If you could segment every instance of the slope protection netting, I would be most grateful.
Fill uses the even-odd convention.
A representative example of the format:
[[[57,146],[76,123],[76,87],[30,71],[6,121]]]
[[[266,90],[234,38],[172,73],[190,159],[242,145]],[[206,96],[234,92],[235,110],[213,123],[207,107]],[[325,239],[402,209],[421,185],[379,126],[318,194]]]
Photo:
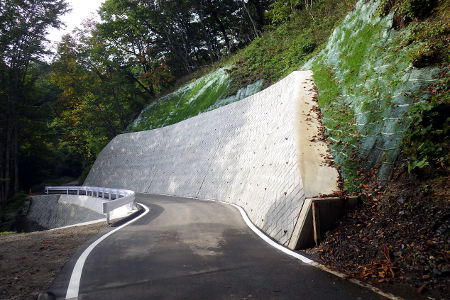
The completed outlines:
[[[228,67],[223,67],[196,80],[165,96],[150,104],[144,108],[136,120],[128,127],[127,131],[135,131],[148,130],[167,126],[197,115],[202,112],[209,111],[228,104],[245,98],[254,94],[262,89],[263,84],[263,80],[259,80],[249,85],[238,90],[236,94],[226,97],[229,91],[231,83],[231,79],[227,72]]]
[[[379,16],[380,1],[368,1],[360,0],[354,9],[333,32],[325,48],[307,63],[302,69],[313,69],[319,90],[319,101],[324,116],[323,120],[330,138],[333,143],[332,148],[336,162],[342,166],[342,174],[348,182],[356,178],[354,158],[363,161],[367,169],[379,166],[379,178],[383,181],[388,180],[399,151],[402,140],[411,122],[408,112],[413,106],[429,97],[429,93],[423,88],[435,82],[434,78],[439,72],[439,68],[425,68],[417,69],[412,66],[410,53],[414,48],[405,42],[409,34],[406,29],[400,32],[392,29],[393,14],[383,17]]]

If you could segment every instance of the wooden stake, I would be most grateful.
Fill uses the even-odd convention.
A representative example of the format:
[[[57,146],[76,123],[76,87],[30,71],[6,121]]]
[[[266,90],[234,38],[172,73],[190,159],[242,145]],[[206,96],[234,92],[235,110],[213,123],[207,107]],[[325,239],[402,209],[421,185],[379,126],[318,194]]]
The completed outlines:
[[[312,203],[312,208],[313,226],[313,230],[315,245],[318,246],[320,242],[320,218],[319,209],[317,204],[314,200]]]

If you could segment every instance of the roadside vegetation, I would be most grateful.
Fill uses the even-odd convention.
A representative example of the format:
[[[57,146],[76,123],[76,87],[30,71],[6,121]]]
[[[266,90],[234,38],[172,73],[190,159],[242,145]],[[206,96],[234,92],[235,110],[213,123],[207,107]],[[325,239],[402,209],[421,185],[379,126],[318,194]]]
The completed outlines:
[[[450,150],[449,125],[450,120],[449,73],[450,10],[448,1],[393,0],[381,1],[377,14],[382,18],[390,18],[391,22],[387,23],[394,31],[389,35],[395,39],[392,45],[384,44],[373,57],[380,56],[388,69],[378,68],[380,64],[371,64],[369,72],[377,71],[378,87],[374,85],[370,73],[366,75],[361,67],[370,60],[371,45],[377,45],[376,34],[377,26],[372,26],[360,37],[353,41],[358,47],[345,49],[348,56],[363,49],[358,55],[364,57],[362,62],[349,61],[342,72],[336,67],[324,64],[324,59],[312,65],[319,91],[319,103],[324,115],[329,137],[339,142],[330,144],[336,157],[345,153],[352,159],[341,159],[341,173],[346,172],[346,191],[359,191],[363,199],[360,207],[346,216],[335,229],[327,233],[321,244],[307,252],[329,266],[346,274],[388,290],[407,299],[444,299],[449,292],[448,288],[450,283],[448,258],[450,231],[450,196],[449,192],[450,172],[449,156]],[[365,136],[375,131],[378,140],[383,141],[382,134],[377,127],[393,129],[400,135],[395,144],[394,157],[389,162],[392,166],[391,171],[380,176],[381,163],[389,159],[389,148],[377,161],[376,156],[361,157]],[[398,74],[411,66],[415,68],[412,78],[419,78],[417,74],[433,74],[429,77],[421,77],[428,83],[414,86],[415,82],[408,84],[413,90],[404,94],[402,102],[394,101],[394,105],[404,103],[412,108],[404,112],[397,127],[380,127],[380,120],[391,117],[386,112],[393,111],[389,102],[390,91],[408,86]],[[361,123],[345,106],[345,98],[362,99],[361,111],[369,111],[369,121],[376,126],[362,126],[363,130],[352,124]],[[364,90],[358,96],[357,83],[363,83]],[[354,37],[360,34],[354,29],[352,33]],[[357,144],[363,145],[360,149],[354,149]],[[375,113],[381,108],[382,115]],[[376,148],[383,143],[374,143]],[[337,118],[345,121],[336,123]]]
[[[68,8],[63,0],[26,1],[16,0],[0,4],[0,102],[4,109],[0,113],[0,232],[8,233],[15,230],[14,221],[29,192],[41,191],[44,184],[75,181],[82,182],[99,152],[117,134],[166,126],[235,100],[221,101],[239,93],[240,89],[260,81],[265,88],[295,70],[312,68],[318,91],[326,138],[343,181],[344,194],[359,194],[365,196],[361,207],[347,215],[339,227],[328,235],[321,246],[310,252],[333,268],[374,284],[404,283],[406,287],[401,293],[420,298],[428,290],[430,297],[448,294],[449,246],[450,118],[449,74],[450,4],[444,0],[294,0],[158,1],[106,0],[100,9],[101,23],[90,20],[62,40],[53,61],[45,62],[45,30],[61,26],[59,18]],[[411,286],[419,293],[411,293]]]
[[[256,39],[246,47],[230,58],[229,63],[233,65],[231,72],[235,89],[259,79],[264,79],[266,87],[285,77],[293,71],[297,70],[313,56],[323,48],[336,25],[354,8],[356,0],[330,1],[321,0],[315,2],[309,7],[305,7],[301,1],[275,1],[271,6],[272,10],[268,12],[270,23],[266,26],[267,32],[261,37]]]

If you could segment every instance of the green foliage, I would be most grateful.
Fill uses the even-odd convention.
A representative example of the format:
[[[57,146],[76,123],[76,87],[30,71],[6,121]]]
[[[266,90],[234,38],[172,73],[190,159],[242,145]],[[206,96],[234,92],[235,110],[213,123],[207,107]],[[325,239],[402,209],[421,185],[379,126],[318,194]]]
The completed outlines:
[[[327,133],[329,136],[330,146],[333,152],[335,161],[343,179],[344,189],[349,192],[355,192],[359,191],[360,180],[358,174],[360,167],[359,163],[357,159],[354,145],[358,144],[360,138],[355,125],[353,110],[348,110],[348,104],[343,99],[340,87],[333,70],[325,65],[315,64],[312,68],[314,71],[314,80],[318,88],[318,99],[322,112],[325,117],[323,121],[327,128]]]
[[[14,234],[17,232],[13,231],[2,231],[4,232],[0,232],[0,235],[5,235]]]
[[[231,74],[233,81],[232,85],[238,87],[244,86],[259,79],[264,79],[267,86],[279,80],[293,71],[297,69],[315,54],[326,41],[336,24],[353,8],[355,0],[347,0],[341,1],[333,0],[323,1],[315,1],[313,7],[307,10],[306,9],[296,10],[289,21],[281,24],[273,30],[265,33],[261,38],[256,39],[245,48],[232,57],[228,63],[234,64]],[[298,1],[277,1],[272,4],[280,7],[281,11],[293,9]],[[279,20],[285,20],[284,14]]]
[[[382,0],[380,8],[383,16],[384,16],[393,11],[395,15],[395,19],[399,20],[402,19],[404,23],[408,23],[414,19],[422,19],[430,15],[433,9],[437,6],[439,2],[443,3],[443,0]]]
[[[360,1],[356,8],[334,32],[325,49],[316,56],[305,68],[312,68],[319,93],[319,102],[323,115],[323,120],[331,147],[332,153],[343,177],[346,191],[357,191],[361,188],[358,173],[360,168],[365,172],[371,169],[378,169],[379,180],[387,181],[402,144],[402,140],[408,129],[423,131],[424,126],[412,121],[412,116],[407,113],[409,108],[424,101],[429,96],[420,89],[437,81],[433,76],[438,73],[438,68],[425,68],[419,71],[410,67],[415,58],[411,54],[424,48],[423,46],[435,39],[446,37],[442,27],[430,26],[439,23],[439,19],[424,23],[420,27],[430,27],[419,35],[415,28],[420,22],[414,22],[399,31],[390,30],[393,23],[392,14],[380,18],[376,16],[377,3]],[[423,155],[412,160],[410,167],[425,167],[428,162]],[[427,144],[419,146],[419,151],[427,151]]]
[[[407,13],[408,16],[412,18],[422,18],[430,14],[432,9],[434,8],[437,2],[437,0],[409,0],[405,2],[405,9]]]
[[[20,213],[27,198],[26,194],[22,192],[18,192],[9,198],[0,217],[0,232],[6,233],[16,233],[10,230],[14,230],[13,226],[14,226],[16,216]]]
[[[137,121],[135,121],[129,129],[133,131],[147,130],[170,125],[189,118],[203,112],[212,105],[219,99],[225,96],[229,86],[229,77],[226,73],[226,69],[220,69],[212,73],[202,77],[195,81],[149,105],[149,107],[143,110]]]
[[[27,79],[30,84],[26,97],[27,101],[20,118],[21,122],[20,145],[19,151],[20,157],[19,170],[22,170],[19,177],[21,184],[21,188],[28,191],[29,188],[47,179],[63,176],[69,176],[76,177],[81,170],[83,158],[75,154],[60,143],[60,130],[51,126],[52,121],[55,117],[54,106],[58,98],[60,91],[50,80],[50,75],[51,69],[50,65],[43,63],[34,63],[29,67]]]
[[[30,116],[42,113],[33,111],[42,104],[36,96],[39,91],[30,70],[35,62],[47,52],[45,43],[48,30],[53,27],[57,28],[62,25],[58,17],[68,11],[68,4],[63,0],[10,0],[0,2],[0,104],[2,108],[0,112],[0,211],[5,204],[6,200],[20,188],[20,177],[26,174],[27,170],[22,171],[19,167],[21,163],[21,152],[27,139],[30,126],[37,124]]]
[[[413,108],[410,112],[414,125],[405,137],[404,146],[405,160],[408,172],[415,172],[426,167],[431,167],[435,173],[448,172],[450,165],[450,105],[450,78],[448,73],[442,73],[443,81],[428,88],[432,96],[429,100],[420,103]]]
[[[277,0],[270,4],[270,9],[267,13],[267,17],[270,19],[273,24],[277,24],[282,23],[288,20],[290,16],[294,13],[294,9],[300,4],[300,0]]]
[[[60,131],[61,144],[72,152],[84,157],[83,167],[93,162],[96,156],[107,143],[112,138],[123,131],[142,107],[147,88],[139,89],[142,85],[129,80],[129,76],[135,76],[109,60],[109,53],[100,42],[95,34],[91,36],[80,32],[81,37],[78,41],[67,35],[59,47],[57,60],[54,62],[51,77],[52,81],[62,90],[55,108],[57,115],[53,120],[52,125],[55,129]]]
[[[213,62],[247,43],[255,37],[265,24],[264,13],[268,6],[268,0],[253,0],[246,4],[242,1],[226,0],[219,1],[183,0],[150,1],[112,0],[106,0],[99,11],[103,22],[97,25],[109,48],[113,50],[122,63],[134,63],[139,67],[144,66],[143,72],[147,72],[147,67],[153,63],[157,65],[162,63],[166,64],[172,75],[182,75],[192,71],[203,65]]]
[[[421,47],[411,52],[413,66],[421,68],[431,65],[440,64],[448,64],[450,55],[448,45],[448,41],[450,37],[450,22],[445,22],[439,19],[435,19],[430,22],[424,23],[415,23],[411,25],[411,34],[407,42],[410,43],[421,43]]]
[[[426,67],[431,65],[444,64],[448,64],[450,55],[449,51],[448,42],[450,38],[450,5],[448,1],[425,1],[430,8],[427,10],[419,10],[424,14],[422,18],[417,18],[408,8],[411,2],[398,0],[391,0],[394,7],[389,8],[386,12],[393,11],[394,15],[394,28],[398,28],[408,25],[407,37],[401,42],[401,47],[405,47],[411,44],[421,44],[421,46],[414,49],[410,52],[412,59],[413,66],[420,68]],[[403,20],[401,25],[399,20]]]

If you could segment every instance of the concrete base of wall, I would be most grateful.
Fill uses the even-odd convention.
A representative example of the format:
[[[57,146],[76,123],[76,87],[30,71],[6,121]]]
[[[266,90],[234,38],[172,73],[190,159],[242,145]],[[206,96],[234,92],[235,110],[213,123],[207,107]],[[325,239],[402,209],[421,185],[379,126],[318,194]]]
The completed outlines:
[[[82,223],[106,219],[102,212],[102,204],[104,200],[95,197],[76,195],[60,195],[55,194],[51,195],[38,195],[32,196],[31,206],[27,216],[27,219],[36,223],[46,229],[51,229],[79,224]],[[117,219],[125,217],[134,212],[129,206],[126,205],[111,212],[111,219]]]
[[[342,199],[337,197],[329,197],[327,198],[310,198],[306,199],[301,211],[300,216],[294,230],[289,248],[294,249],[304,249],[314,247],[316,243],[315,239],[313,210],[313,205],[315,206],[316,216],[316,223],[318,226],[317,234],[319,238],[324,236],[325,232],[334,228],[338,220],[343,217],[346,212],[356,207],[360,199],[359,197],[351,197],[346,199]]]
[[[103,215],[103,206],[104,200],[100,198],[82,195],[67,195],[61,194],[59,200],[60,203],[64,203],[71,204],[86,208]],[[123,206],[118,208],[110,212],[110,218],[111,220],[125,217],[137,210],[132,208],[128,205]]]

